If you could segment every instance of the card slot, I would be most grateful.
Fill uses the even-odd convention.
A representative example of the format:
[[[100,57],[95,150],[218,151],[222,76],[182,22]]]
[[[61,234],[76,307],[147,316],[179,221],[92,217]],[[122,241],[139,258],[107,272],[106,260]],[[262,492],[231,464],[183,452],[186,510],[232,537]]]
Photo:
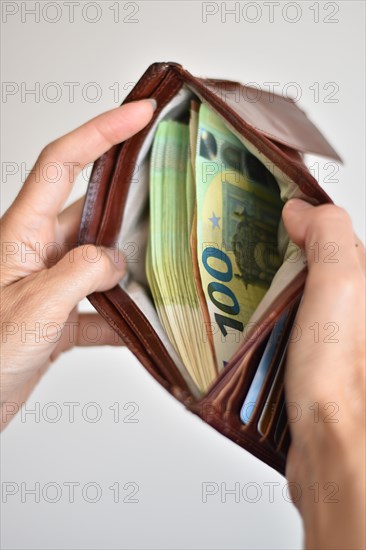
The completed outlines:
[[[235,360],[231,359],[225,367],[218,375],[216,379],[203,397],[203,399],[210,398],[215,398],[217,392],[220,391],[223,384],[227,384],[232,375],[239,369],[244,369],[246,381],[242,388],[242,393],[241,397],[243,400],[251,384],[269,338],[272,329],[276,321],[283,312],[283,308],[281,311],[277,311],[275,316],[262,322],[258,327],[258,335],[256,338],[246,342],[245,350],[240,355],[236,354]],[[288,307],[293,307],[291,302]],[[230,372],[230,376],[227,374]]]
[[[243,359],[232,365],[228,371],[223,370],[211,388],[198,402],[194,412],[199,412],[200,416],[210,416],[211,413],[218,414],[229,422],[244,426],[240,420],[240,412],[243,402],[243,397],[247,392],[251,384],[269,337],[269,334],[263,340],[250,350],[248,352]]]
[[[280,450],[281,443],[285,433],[288,427],[287,420],[286,408],[284,390],[283,388],[275,407],[271,420],[263,437],[262,440],[267,442],[274,450]]]
[[[297,306],[290,308],[287,314],[283,314],[276,322],[270,333],[269,339],[271,338],[275,339],[269,345],[269,359],[271,362],[255,402],[251,404],[249,399],[249,406],[253,406],[248,423],[253,423],[257,426],[270,396],[271,390],[275,383],[284,362],[284,357],[286,352],[288,341],[290,335]],[[249,394],[245,397],[243,409],[245,408],[245,404],[249,397]],[[257,372],[260,380],[260,373],[258,368]],[[265,356],[268,352],[268,349],[265,349]],[[265,365],[265,357],[263,357]],[[245,409],[244,414],[246,414]]]
[[[268,413],[266,418],[262,420],[262,416],[260,418],[258,424],[258,430],[263,439],[268,439],[273,430],[273,426],[276,425],[279,416],[284,402],[284,394],[283,383],[280,382],[278,386],[275,398],[270,402],[271,398],[269,397],[267,402],[268,404],[268,408],[265,412],[264,409],[262,414]],[[259,425],[261,421],[261,419],[263,423],[262,430],[259,429]]]
[[[291,435],[290,430],[288,424],[287,424],[285,429],[281,437],[277,450],[280,454],[282,456],[286,459],[291,442]]]
[[[258,431],[262,436],[266,437],[272,425],[274,415],[278,413],[278,408],[282,406],[283,396],[282,399],[284,384],[284,370],[286,358],[288,339],[283,350],[277,367],[277,371],[268,395],[267,400],[262,411],[262,413],[258,421]]]
[[[266,376],[263,385],[256,401],[248,404],[248,408],[252,407],[252,412],[251,412],[249,421],[245,424],[247,425],[251,424],[257,426],[258,421],[262,413],[264,407],[267,401],[268,394],[269,392],[276,374],[276,369],[277,365],[274,363],[272,363]]]
[[[273,408],[270,420],[266,428],[262,441],[268,444],[271,449],[281,454],[284,458],[286,457],[291,440],[288,422],[286,407],[284,387],[282,382],[281,390],[275,402],[273,402]]]
[[[197,403],[192,404],[189,408],[214,428],[228,437],[238,444],[249,450],[284,474],[285,470],[285,448],[278,450],[268,438],[261,438],[257,429],[257,423],[252,421],[245,425],[240,418],[240,412],[243,402],[243,398],[249,389],[272,331],[272,327],[268,327],[265,336],[261,335],[262,342],[256,342],[241,361],[231,367],[229,371],[221,375],[220,384],[216,383],[210,392]],[[292,322],[297,309],[292,307],[288,322]],[[282,407],[283,397],[277,405],[277,409]],[[289,325],[285,333],[286,337],[291,329]],[[271,370],[277,369],[275,363]],[[280,411],[276,412],[276,419]]]
[[[280,345],[275,357],[274,363],[276,371],[272,379],[269,389],[267,384],[262,393],[258,399],[258,405],[256,413],[253,417],[253,422],[256,422],[258,431],[260,435],[266,438],[273,426],[273,420],[274,416],[279,414],[279,408],[283,399],[284,371],[288,344],[299,304],[301,298],[298,298],[292,306],[290,310],[285,329],[282,336]]]
[[[273,413],[271,414],[269,422],[266,430],[262,438],[264,440],[270,443],[271,446],[275,449],[277,446],[275,441],[275,437],[276,431],[279,421],[281,417],[281,414],[285,405],[284,391],[283,386],[277,400],[277,401],[274,405],[273,409]]]
[[[274,445],[275,443],[276,448],[280,448],[280,443],[283,437],[287,427],[287,420],[286,405],[285,400],[283,394],[282,404],[273,435]]]
[[[266,376],[255,407],[249,422],[243,424],[240,415],[245,399],[252,384],[275,324],[279,318],[279,314],[271,326],[267,324],[266,331],[261,334],[260,341],[256,341],[241,360],[234,364],[230,365],[229,371],[220,373],[219,378],[205,396],[199,400],[197,409],[205,416],[215,414],[219,415],[232,425],[236,425],[239,432],[248,431],[258,433],[257,424],[276,375],[279,360],[283,355],[283,351],[286,346],[297,307],[297,303],[291,306],[283,333],[279,344]]]

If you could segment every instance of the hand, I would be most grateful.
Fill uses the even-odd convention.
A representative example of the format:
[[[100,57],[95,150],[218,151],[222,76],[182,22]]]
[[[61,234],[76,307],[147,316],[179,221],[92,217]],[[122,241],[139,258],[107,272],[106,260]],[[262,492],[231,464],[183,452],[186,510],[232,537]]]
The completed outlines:
[[[284,206],[283,217],[290,238],[307,252],[308,272],[303,299],[295,321],[297,335],[289,345],[286,368],[285,383],[289,422],[292,438],[287,465],[287,479],[297,484],[303,495],[296,501],[304,521],[307,548],[348,549],[365,548],[365,381],[365,250],[362,244],[354,235],[350,218],[343,210],[333,205],[312,206],[298,199],[293,199]],[[299,488],[292,495],[299,497]]]
[[[48,145],[41,153],[32,172],[26,180],[20,193],[1,221],[2,250],[0,291],[1,297],[2,347],[1,374],[1,425],[6,424],[14,415],[52,362],[59,354],[75,345],[90,345],[92,337],[88,338],[86,328],[97,321],[99,337],[96,344],[116,344],[116,335],[105,321],[95,314],[79,315],[76,308],[79,301],[92,292],[108,290],[117,284],[124,274],[124,260],[121,253],[103,248],[86,245],[71,249],[68,243],[76,243],[83,203],[83,198],[62,211],[76,177],[84,166],[92,162],[114,145],[136,134],[150,121],[154,108],[154,99],[129,103],[95,118],[74,131]],[[52,166],[61,177],[52,174]]]

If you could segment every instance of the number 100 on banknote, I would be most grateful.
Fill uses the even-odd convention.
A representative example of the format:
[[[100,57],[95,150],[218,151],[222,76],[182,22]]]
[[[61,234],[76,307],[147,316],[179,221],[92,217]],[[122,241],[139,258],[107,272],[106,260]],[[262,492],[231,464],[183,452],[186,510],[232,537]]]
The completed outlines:
[[[202,286],[210,321],[205,328],[212,338],[219,370],[225,366],[240,345],[241,336],[251,316],[268,289],[275,273],[281,264],[277,246],[277,234],[282,206],[277,183],[265,166],[257,160],[225,125],[218,115],[203,104],[199,112],[197,149],[195,170],[197,211],[197,255]]]

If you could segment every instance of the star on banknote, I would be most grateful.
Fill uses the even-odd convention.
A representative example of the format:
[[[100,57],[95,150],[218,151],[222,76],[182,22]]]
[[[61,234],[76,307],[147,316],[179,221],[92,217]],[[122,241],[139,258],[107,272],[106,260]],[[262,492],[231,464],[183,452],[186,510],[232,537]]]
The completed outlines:
[[[208,220],[212,222],[212,229],[216,228],[220,229],[219,222],[219,221],[221,218],[222,217],[217,217],[213,211],[212,213],[212,217]]]

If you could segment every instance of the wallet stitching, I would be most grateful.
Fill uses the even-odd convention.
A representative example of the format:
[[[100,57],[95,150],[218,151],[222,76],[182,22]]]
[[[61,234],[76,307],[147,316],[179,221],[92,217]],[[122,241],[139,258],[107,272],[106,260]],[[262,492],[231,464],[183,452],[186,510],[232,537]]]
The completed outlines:
[[[79,234],[79,242],[84,242],[86,238],[86,234],[89,228],[91,220],[93,213],[93,208],[95,204],[98,191],[99,184],[99,180],[93,178],[94,172],[103,171],[104,167],[105,167],[106,155],[102,155],[95,163],[93,167],[93,172],[90,179],[86,195],[86,198],[83,210],[81,224],[81,228]]]

